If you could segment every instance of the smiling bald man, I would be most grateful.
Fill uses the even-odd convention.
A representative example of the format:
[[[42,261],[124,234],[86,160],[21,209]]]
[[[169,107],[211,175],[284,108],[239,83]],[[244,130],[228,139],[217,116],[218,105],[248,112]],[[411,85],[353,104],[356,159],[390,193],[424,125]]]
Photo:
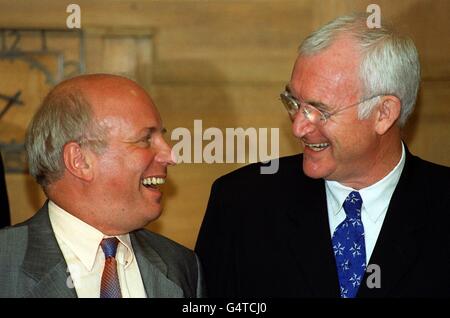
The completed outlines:
[[[170,147],[163,138],[164,129],[161,118],[150,96],[136,83],[123,77],[103,74],[77,76],[61,83],[48,94],[29,125],[26,140],[26,146],[31,174],[42,187],[49,200],[30,220],[0,232],[0,297],[202,297],[204,292],[200,265],[194,252],[170,240],[142,228],[160,216],[162,209],[162,193],[158,187],[166,181],[168,166],[173,164]]]

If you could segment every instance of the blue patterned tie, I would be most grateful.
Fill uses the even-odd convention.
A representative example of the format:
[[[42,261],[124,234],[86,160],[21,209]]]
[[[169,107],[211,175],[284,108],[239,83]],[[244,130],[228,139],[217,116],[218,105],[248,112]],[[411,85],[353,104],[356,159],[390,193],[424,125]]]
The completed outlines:
[[[353,191],[347,197],[343,205],[346,215],[345,220],[339,224],[334,233],[332,239],[333,248],[335,257],[340,286],[340,294],[342,298],[355,298],[366,269],[366,255],[365,246],[364,229],[361,218],[362,199],[359,192]]]
[[[118,243],[118,239],[114,237],[102,239],[101,246],[105,255],[105,264],[102,276],[101,283],[100,298],[122,298],[121,293],[119,281],[117,271],[117,266],[115,256]]]

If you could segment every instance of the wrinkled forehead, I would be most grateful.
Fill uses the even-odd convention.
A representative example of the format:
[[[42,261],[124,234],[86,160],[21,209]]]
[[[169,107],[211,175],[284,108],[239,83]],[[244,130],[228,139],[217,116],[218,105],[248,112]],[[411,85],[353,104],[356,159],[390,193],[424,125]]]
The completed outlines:
[[[131,130],[139,130],[148,127],[154,127],[158,128],[162,125],[160,115],[151,98],[144,90],[138,87],[129,86],[131,87],[103,87],[97,90],[89,92],[87,98],[91,105],[95,119],[101,124],[106,126],[110,129],[117,127],[125,128]]]
[[[347,46],[339,45],[331,45],[328,49],[316,54],[298,57],[295,63],[290,83],[290,90],[295,94],[304,94],[312,96],[300,96],[306,98],[331,95],[352,94],[352,95],[359,94],[361,87],[360,74],[359,70],[360,62],[360,52],[349,45]]]
[[[157,112],[153,101],[146,91],[138,86],[127,83],[127,85],[118,85],[115,83],[108,85],[101,85],[86,87],[83,91],[91,105],[95,114],[105,116],[109,114],[121,113],[125,114],[131,112],[139,112],[150,111]]]

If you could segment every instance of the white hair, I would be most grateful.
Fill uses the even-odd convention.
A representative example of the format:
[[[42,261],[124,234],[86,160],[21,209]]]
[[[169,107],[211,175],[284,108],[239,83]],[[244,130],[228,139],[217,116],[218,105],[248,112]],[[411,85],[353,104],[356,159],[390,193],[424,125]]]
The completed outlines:
[[[107,131],[94,120],[91,107],[82,94],[76,90],[67,91],[56,88],[49,93],[29,124],[26,136],[25,143],[30,173],[45,190],[48,185],[62,177],[65,169],[63,158],[63,149],[65,144],[72,141],[78,142],[82,146],[89,146],[95,153],[100,153],[107,147]]]
[[[371,29],[367,25],[367,14],[338,17],[307,37],[299,47],[299,55],[312,55],[326,49],[341,35],[349,35],[356,39],[362,54],[360,69],[360,77],[362,92],[362,100],[379,95],[394,95],[401,100],[401,111],[398,123],[400,127],[404,126],[408,117],[413,111],[417,96],[420,80],[420,66],[417,49],[410,38],[401,36],[386,26]],[[359,119],[368,118],[377,102],[381,99],[375,98],[362,103],[359,107]]]

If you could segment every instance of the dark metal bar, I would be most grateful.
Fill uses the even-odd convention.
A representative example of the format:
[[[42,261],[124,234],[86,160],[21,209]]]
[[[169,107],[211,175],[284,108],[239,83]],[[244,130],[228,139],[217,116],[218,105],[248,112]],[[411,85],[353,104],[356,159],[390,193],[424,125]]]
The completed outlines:
[[[4,115],[15,103],[19,97],[21,93],[21,91],[18,91],[9,101],[1,112],[0,115],[0,120]]]

